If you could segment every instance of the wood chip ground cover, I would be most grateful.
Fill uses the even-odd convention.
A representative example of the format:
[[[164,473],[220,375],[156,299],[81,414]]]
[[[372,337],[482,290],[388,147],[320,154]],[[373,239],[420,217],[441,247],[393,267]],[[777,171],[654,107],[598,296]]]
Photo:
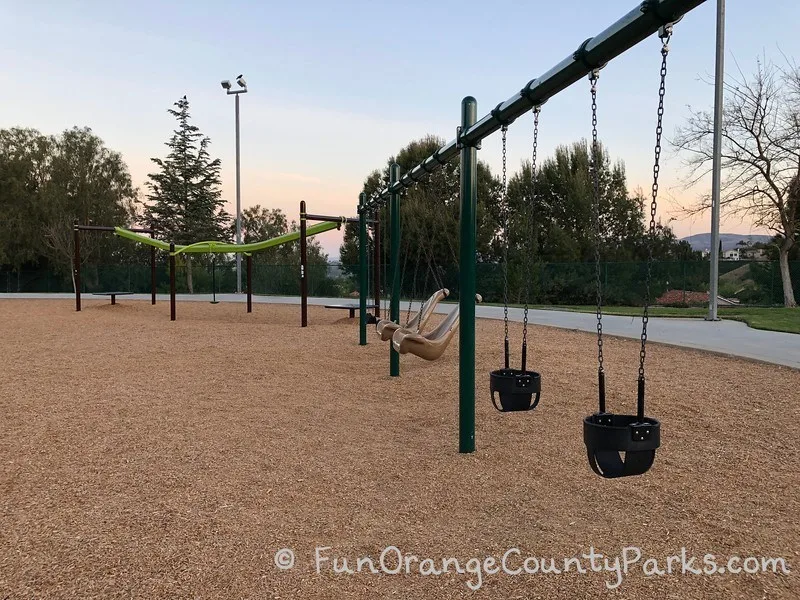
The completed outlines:
[[[257,304],[248,316],[243,304],[179,303],[177,322],[169,323],[169,305],[122,300],[117,306],[89,299],[79,314],[68,301],[0,301],[0,338],[4,343],[0,380],[0,598],[509,598],[743,599],[800,598],[800,504],[799,499],[800,371],[654,344],[648,350],[648,413],[663,420],[662,445],[653,470],[640,478],[605,481],[589,472],[580,422],[595,406],[595,341],[591,334],[538,327],[530,331],[534,363],[544,379],[541,405],[534,413],[496,414],[488,398],[488,372],[501,365],[502,321],[477,321],[477,453],[457,454],[458,357],[456,341],[441,360],[430,364],[410,356],[401,357],[401,378],[388,378],[388,347],[372,333],[367,347],[357,345],[357,321],[318,307],[309,308],[310,328],[299,328],[299,307]],[[315,572],[315,547],[330,547],[325,556],[375,559],[389,545],[422,559],[501,557],[511,547],[525,556],[562,559],[595,550],[614,557],[626,547],[639,546],[644,556],[614,592],[605,585],[617,577],[613,573],[484,575],[479,591],[469,589],[474,574],[419,575],[333,574],[330,561]],[[662,563],[685,548],[694,555],[785,557],[792,574],[644,576],[640,563],[651,556]],[[634,410],[638,342],[609,337],[605,348],[611,408]],[[281,572],[273,563],[276,550],[293,548],[295,568]],[[519,324],[512,324],[513,346],[519,346]]]

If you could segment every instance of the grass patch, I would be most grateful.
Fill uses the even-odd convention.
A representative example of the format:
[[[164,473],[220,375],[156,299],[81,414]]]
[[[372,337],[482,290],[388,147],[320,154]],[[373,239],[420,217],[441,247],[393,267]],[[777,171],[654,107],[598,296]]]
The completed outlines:
[[[800,334],[800,308],[766,307],[726,307],[719,306],[717,315],[722,319],[741,321],[753,328],[766,330]],[[657,307],[651,306],[649,312],[650,316],[657,317],[686,318],[704,318],[708,313],[708,309],[704,307],[690,307],[686,308],[672,307]],[[590,305],[530,305],[530,309],[594,313],[597,307]],[[641,307],[612,306],[603,306],[603,314],[626,316],[641,316],[642,311]],[[403,300],[401,304],[401,314],[405,314],[408,300]],[[502,303],[481,303],[488,306],[502,306]],[[442,304],[456,304],[455,300],[442,301]],[[523,308],[522,304],[509,304],[515,308]]]
[[[721,319],[728,319],[744,322],[751,328],[800,334],[800,308],[733,307],[719,307],[718,314]],[[656,317],[691,318],[704,318],[708,313],[707,308],[699,307],[682,308],[672,307],[650,307],[649,315]],[[636,316],[641,315],[641,307],[605,306],[603,310],[604,314],[627,316]],[[595,306],[574,306],[536,306],[537,309],[558,310],[564,310],[578,312],[595,312]]]

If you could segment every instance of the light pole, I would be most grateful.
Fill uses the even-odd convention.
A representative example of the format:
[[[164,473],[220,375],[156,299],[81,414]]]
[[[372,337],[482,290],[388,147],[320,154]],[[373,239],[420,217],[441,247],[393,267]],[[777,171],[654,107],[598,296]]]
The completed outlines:
[[[725,0],[717,0],[716,25],[715,89],[714,116],[714,127],[712,153],[712,182],[710,278],[709,305],[706,320],[711,321],[719,320],[718,315],[719,242],[721,184],[721,148],[722,142],[724,75],[724,44],[725,22]]]
[[[233,90],[229,80],[225,80],[221,81],[222,88],[226,90],[226,95],[235,95],[235,141],[236,147],[235,151],[236,161],[236,243],[241,245],[241,207],[240,184],[240,130],[239,107],[239,94],[247,93],[247,85],[241,74],[235,79],[240,89]],[[241,258],[241,254],[236,252],[237,293],[242,293]]]

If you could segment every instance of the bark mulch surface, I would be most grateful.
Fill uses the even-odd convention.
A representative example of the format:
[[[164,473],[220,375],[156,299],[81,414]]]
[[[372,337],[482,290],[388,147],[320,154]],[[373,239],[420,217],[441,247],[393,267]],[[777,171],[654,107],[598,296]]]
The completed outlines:
[[[167,305],[122,300],[117,305],[90,300],[78,314],[70,301],[0,300],[0,414],[0,598],[314,598],[693,599],[800,599],[800,451],[800,371],[654,344],[648,350],[648,413],[662,419],[662,445],[652,471],[640,477],[606,481],[589,471],[582,439],[582,420],[596,404],[595,340],[591,334],[536,327],[531,332],[533,359],[543,378],[542,403],[534,413],[495,413],[488,398],[488,373],[501,365],[502,321],[477,322],[477,453],[458,454],[457,341],[437,363],[402,356],[400,378],[388,378],[388,348],[371,331],[368,346],[358,347],[357,323],[338,312],[311,306],[309,328],[299,328],[299,307],[257,304],[248,316],[243,304],[182,303],[175,323],[169,323]],[[605,342],[610,406],[623,412],[634,410],[638,342],[611,338]],[[682,547],[688,569],[705,569],[704,555],[713,554],[721,567],[731,557],[783,557],[791,574],[683,574]],[[377,569],[382,551],[392,545],[408,556],[408,574],[373,574],[363,559],[360,572],[335,574],[332,565],[356,570],[359,558],[371,557]],[[626,546],[628,558],[643,555],[614,590],[618,575],[581,554],[603,553],[611,570]],[[492,574],[493,564],[482,565],[479,590],[475,559],[500,558],[511,548],[506,567],[538,569],[536,574]],[[295,550],[294,569],[278,570],[274,554],[283,547]],[[384,554],[386,569],[396,568],[396,552]],[[513,348],[519,344],[520,324],[512,324]]]

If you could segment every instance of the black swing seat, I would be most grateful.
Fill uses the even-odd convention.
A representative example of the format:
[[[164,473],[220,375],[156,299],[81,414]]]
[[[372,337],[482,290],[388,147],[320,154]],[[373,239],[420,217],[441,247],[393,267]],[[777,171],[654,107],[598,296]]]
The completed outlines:
[[[527,411],[535,409],[539,402],[541,391],[541,375],[537,372],[517,369],[506,368],[490,372],[490,388],[492,401],[495,408],[501,412]],[[499,404],[495,396],[496,392],[499,397]]]
[[[641,420],[635,415],[619,415],[608,413],[596,413],[584,418],[584,442],[587,448],[588,460],[593,471],[604,478],[612,478],[639,475],[648,471],[654,462],[656,450],[660,447],[660,421],[647,417]]]

